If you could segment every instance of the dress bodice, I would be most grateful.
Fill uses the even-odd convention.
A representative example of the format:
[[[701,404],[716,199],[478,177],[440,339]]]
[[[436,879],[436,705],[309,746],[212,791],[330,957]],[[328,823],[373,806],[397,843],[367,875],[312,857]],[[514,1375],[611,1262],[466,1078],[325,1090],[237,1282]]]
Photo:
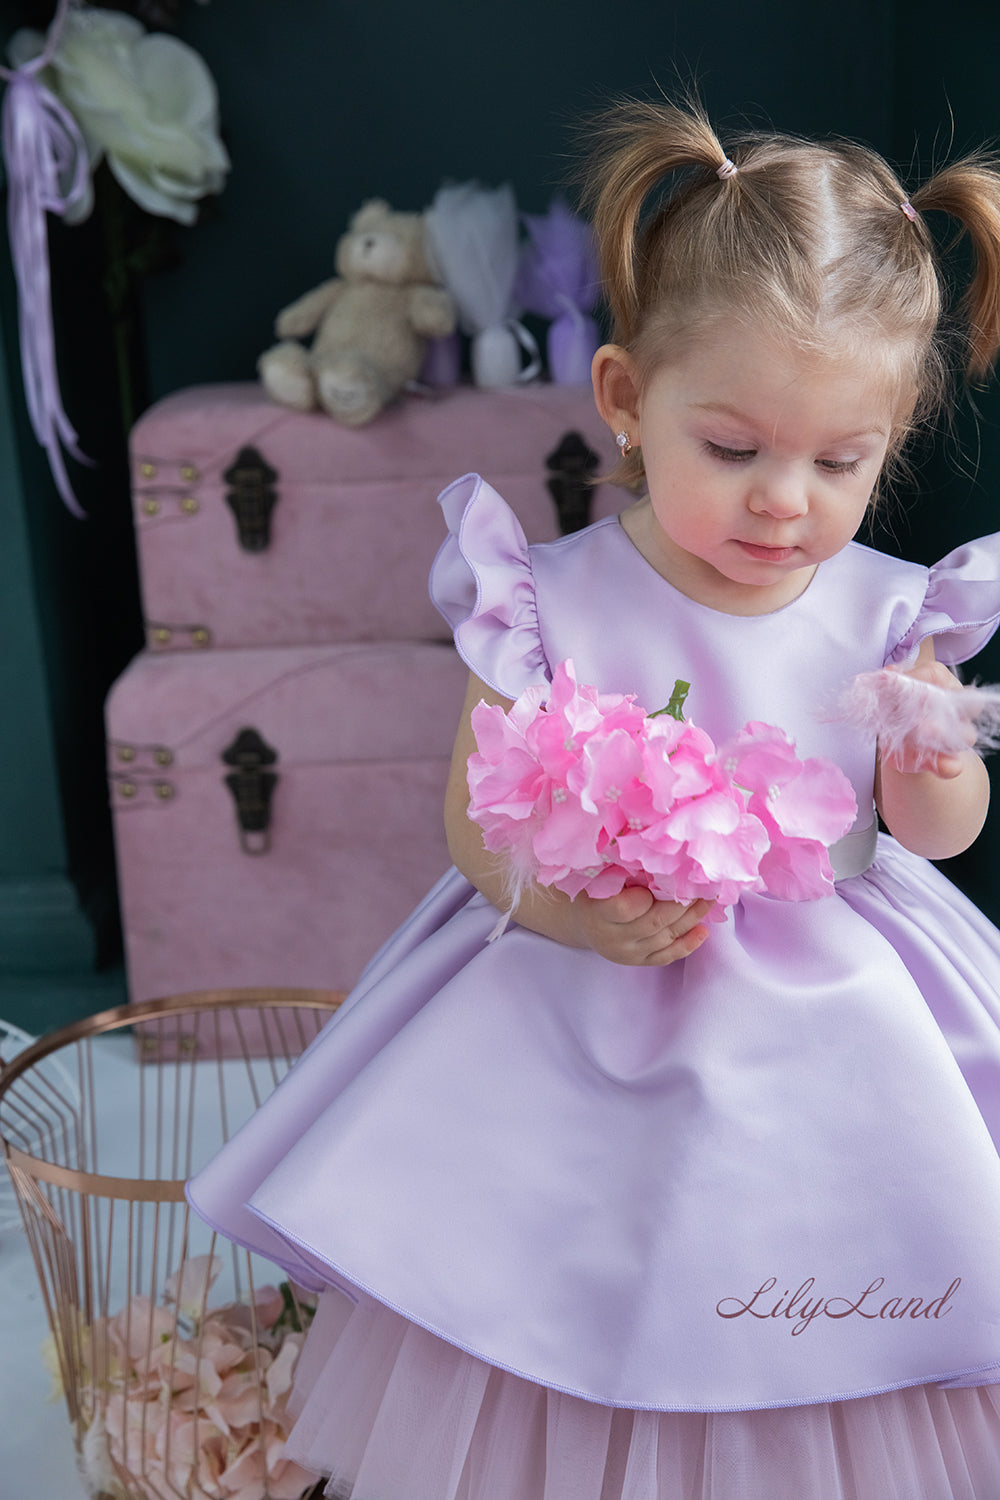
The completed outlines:
[[[578,680],[607,691],[630,692],[651,712],[664,706],[678,677],[691,683],[687,714],[719,743],[754,719],[778,725],[794,739],[800,757],[826,755],[850,778],[858,803],[857,829],[871,826],[876,746],[872,736],[837,721],[837,705],[844,688],[856,674],[908,660],[926,634],[936,634],[940,659],[957,663],[974,654],[996,626],[996,588],[987,581],[988,599],[975,597],[978,579],[995,578],[1000,557],[1000,535],[962,549],[932,569],[896,559],[854,542],[818,567],[805,592],[777,612],[751,616],[734,616],[706,607],[676,590],[636,549],[616,516],[557,541],[528,547],[518,522],[495,491],[477,476],[467,476],[448,489],[441,500],[452,533],[439,554],[432,576],[432,595],[454,630],[459,650],[472,670],[498,691],[512,698],[532,682],[547,680],[558,662],[572,657]]]

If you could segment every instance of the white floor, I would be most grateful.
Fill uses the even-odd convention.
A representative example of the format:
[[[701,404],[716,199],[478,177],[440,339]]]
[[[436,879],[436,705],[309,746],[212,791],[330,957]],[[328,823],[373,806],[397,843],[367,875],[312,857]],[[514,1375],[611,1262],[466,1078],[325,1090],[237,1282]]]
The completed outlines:
[[[0,1409],[4,1415],[0,1428],[0,1495],[6,1500],[85,1500],[88,1495],[77,1473],[72,1436],[64,1402],[48,1400],[52,1381],[44,1366],[41,1351],[48,1327],[29,1248],[22,1231],[0,1229]]]

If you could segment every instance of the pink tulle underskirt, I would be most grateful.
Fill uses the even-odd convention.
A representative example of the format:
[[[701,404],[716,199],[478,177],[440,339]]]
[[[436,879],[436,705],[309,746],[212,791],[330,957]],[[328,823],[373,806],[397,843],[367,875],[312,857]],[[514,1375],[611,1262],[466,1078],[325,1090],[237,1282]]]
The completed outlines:
[[[927,1385],[844,1402],[751,1412],[673,1413],[618,1411],[547,1389],[478,1361],[363,1295],[356,1303],[336,1290],[325,1293],[301,1358],[292,1405],[298,1416],[288,1455],[330,1480],[325,1493],[336,1500],[997,1500],[1000,1495],[1000,1386],[947,1390]]]

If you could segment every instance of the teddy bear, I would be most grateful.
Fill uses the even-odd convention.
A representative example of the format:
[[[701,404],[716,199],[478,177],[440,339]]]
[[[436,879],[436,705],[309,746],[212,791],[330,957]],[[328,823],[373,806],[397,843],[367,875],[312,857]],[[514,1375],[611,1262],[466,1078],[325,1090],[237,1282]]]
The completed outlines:
[[[370,421],[419,374],[428,339],[454,333],[456,312],[448,293],[437,284],[428,260],[423,214],[398,212],[378,198],[363,203],[338,243],[335,257],[336,277],[311,290],[277,315],[275,330],[280,342],[260,356],[257,369],[265,389],[279,403],[304,412],[320,407],[344,425],[356,428]],[[300,341],[314,335],[308,350]]]

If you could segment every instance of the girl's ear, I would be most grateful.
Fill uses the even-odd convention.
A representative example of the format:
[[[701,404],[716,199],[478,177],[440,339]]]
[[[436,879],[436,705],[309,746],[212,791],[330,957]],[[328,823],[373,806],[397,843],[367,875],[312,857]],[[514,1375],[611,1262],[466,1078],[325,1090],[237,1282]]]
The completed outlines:
[[[640,389],[637,365],[632,355],[620,346],[608,344],[598,348],[592,363],[592,379],[595,401],[598,411],[613,433],[629,432],[633,443],[637,443],[639,396]]]

